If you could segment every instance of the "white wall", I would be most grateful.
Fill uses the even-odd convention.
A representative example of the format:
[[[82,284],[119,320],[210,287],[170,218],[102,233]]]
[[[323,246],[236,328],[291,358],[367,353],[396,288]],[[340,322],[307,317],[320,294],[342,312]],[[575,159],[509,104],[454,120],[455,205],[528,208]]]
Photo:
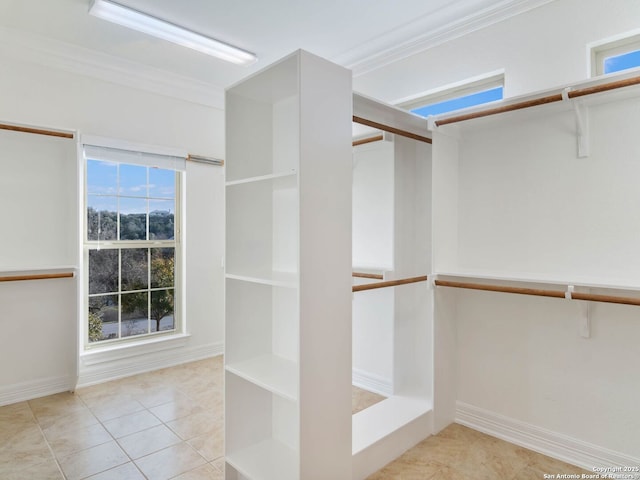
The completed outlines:
[[[515,96],[575,82],[587,78],[589,69],[586,45],[637,28],[640,15],[640,3],[635,0],[617,0],[613,2],[603,2],[599,0],[556,0],[528,12],[435,47],[354,79],[354,90],[389,102],[412,96],[497,70],[505,70],[505,97]]]
[[[561,113],[551,106],[535,114],[521,113],[506,116],[498,123],[463,131],[459,161],[459,239],[457,267],[463,270],[499,271],[511,274],[594,280],[625,285],[640,285],[637,272],[640,268],[640,227],[630,219],[636,205],[640,204],[640,192],[636,182],[640,149],[634,133],[640,122],[640,103],[637,98],[589,107],[591,154],[585,158],[577,158],[574,114],[567,105]]]
[[[379,141],[354,147],[353,158],[353,268],[369,268],[375,270],[389,271],[393,269],[393,226],[394,192],[393,186],[394,164],[394,143],[387,141]]]
[[[445,250],[437,272],[464,272],[518,279],[542,278],[567,284],[615,285],[632,289],[612,292],[624,296],[637,296],[638,281],[640,226],[634,219],[640,198],[635,180],[640,176],[640,153],[635,132],[640,122],[640,89],[621,98],[620,94],[588,100],[590,156],[578,159],[574,113],[568,105],[558,105],[471,122],[460,127],[459,149],[441,149],[440,161],[457,163],[458,188],[454,198],[445,197],[456,205],[453,219],[445,219],[433,228],[447,230],[449,237],[457,236],[457,240],[439,248]],[[636,370],[640,356],[638,311],[637,307],[591,303],[591,337],[583,338],[579,332],[585,308],[584,302],[536,298],[504,294],[460,291],[439,296],[440,326],[450,322],[455,326],[453,350],[439,360],[444,369],[455,372],[455,384],[444,382],[445,395],[454,389],[459,408],[482,411],[485,419],[497,415],[523,424],[566,445],[566,438],[579,442],[580,448],[599,452],[605,460],[615,454],[640,459],[640,444],[633,438],[640,424],[640,417],[635,400],[640,393],[640,375]],[[591,286],[593,293],[612,293]],[[445,340],[451,341],[451,331],[445,331]]]
[[[596,446],[604,458],[607,450],[640,459],[640,445],[637,440],[640,418],[637,406],[639,375],[637,367],[640,357],[638,307],[593,303],[591,309],[592,338],[584,339],[579,334],[580,304],[559,299],[539,298],[496,293],[455,291],[458,375],[457,379],[458,401],[552,432]]]
[[[9,55],[3,50],[0,89],[4,92],[0,104],[0,119],[5,122],[78,130],[82,133],[114,138],[138,143],[179,148],[191,153],[224,158],[224,115],[220,110],[107,82],[20,60],[16,53]],[[80,383],[90,383],[222,352],[223,332],[222,272],[220,262],[223,252],[223,168],[188,163],[186,177],[186,326],[190,337],[169,349],[141,356],[134,355],[122,360],[106,357],[81,365]],[[61,375],[69,370],[69,358],[46,358],[47,367],[38,371],[24,362],[16,362],[6,359],[0,372],[5,400],[27,397],[40,387],[36,394],[47,394],[47,378]],[[46,312],[52,325],[61,323],[73,313],[77,302],[75,288],[64,289],[60,284],[42,282],[27,286],[16,283],[11,289],[21,293],[29,291],[29,299],[52,298],[68,307],[55,308],[56,302]],[[35,309],[23,310],[24,293],[3,297],[3,310],[14,313],[13,321],[20,322],[26,319],[14,318],[22,312],[43,322],[45,312]],[[0,342],[6,342],[38,359],[39,352],[24,333],[12,336],[2,335]],[[75,178],[69,177],[68,182],[57,185],[61,191],[78,192]],[[34,169],[34,182],[44,181],[47,171]],[[76,251],[72,256],[72,262],[77,263]],[[18,256],[24,258],[26,252],[18,252]],[[11,351],[1,345],[2,352]],[[51,201],[41,197],[40,202]]]

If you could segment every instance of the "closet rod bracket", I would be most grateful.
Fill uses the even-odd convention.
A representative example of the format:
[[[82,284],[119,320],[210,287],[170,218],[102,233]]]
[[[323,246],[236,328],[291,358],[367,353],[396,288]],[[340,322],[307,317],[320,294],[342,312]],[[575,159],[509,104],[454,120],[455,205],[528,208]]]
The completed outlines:
[[[577,147],[577,154],[578,158],[584,158],[590,156],[589,141],[589,123],[588,110],[582,102],[575,99],[571,99],[569,94],[571,90],[571,86],[562,90],[562,100],[571,102],[574,114],[576,127]]]
[[[579,335],[583,338],[587,339],[591,337],[591,302],[586,301],[584,302],[579,302],[581,311],[579,319]]]
[[[571,300],[572,298],[572,294],[574,291],[574,286],[572,285],[568,285],[564,295],[565,297],[565,299]]]

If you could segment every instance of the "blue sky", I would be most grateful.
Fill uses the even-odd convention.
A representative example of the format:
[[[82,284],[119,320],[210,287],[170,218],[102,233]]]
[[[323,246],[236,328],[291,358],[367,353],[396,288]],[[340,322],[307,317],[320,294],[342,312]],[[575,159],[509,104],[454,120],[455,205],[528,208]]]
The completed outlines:
[[[425,117],[453,111],[502,99],[503,97],[503,87],[497,87],[492,89],[474,93],[436,103],[431,104],[411,110],[412,112]]]
[[[636,67],[640,66],[640,50],[630,52],[616,56],[606,58],[604,61],[604,74],[612,73]]]
[[[175,182],[175,171],[142,166],[122,164],[103,161],[87,160],[87,183],[88,205],[98,210],[118,211],[118,197],[120,198],[120,213],[147,213],[147,198],[149,205],[149,211],[160,210],[174,212]]]

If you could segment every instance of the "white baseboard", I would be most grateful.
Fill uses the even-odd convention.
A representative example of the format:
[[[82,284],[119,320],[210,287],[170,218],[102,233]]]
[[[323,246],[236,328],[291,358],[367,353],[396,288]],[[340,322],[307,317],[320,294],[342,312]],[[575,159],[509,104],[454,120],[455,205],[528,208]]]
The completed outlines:
[[[393,395],[393,385],[390,379],[358,369],[352,369],[352,384],[355,386],[371,392],[379,394],[388,397]]]
[[[152,353],[148,352],[138,355],[125,354],[119,358],[95,360],[83,366],[77,385],[75,376],[53,377],[0,386],[0,406],[16,403],[58,393],[72,391],[76,388],[92,385],[147,372],[216,356],[224,353],[224,347],[222,342],[196,347],[184,347],[168,349],[164,348]]]
[[[176,348],[164,349],[135,356],[128,355],[111,360],[105,360],[98,362],[90,362],[81,366],[80,373],[76,388],[84,387],[130,376],[145,373],[156,370],[216,356],[224,353],[224,347],[222,342],[195,347],[181,346]]]
[[[53,377],[18,383],[5,386],[0,386],[0,406],[16,403],[58,393],[72,391],[76,379],[67,375],[62,377]]]
[[[627,467],[640,465],[640,459],[604,448],[558,433],[507,417],[461,402],[457,402],[456,423],[463,425],[520,446],[582,468],[591,472],[594,467]]]

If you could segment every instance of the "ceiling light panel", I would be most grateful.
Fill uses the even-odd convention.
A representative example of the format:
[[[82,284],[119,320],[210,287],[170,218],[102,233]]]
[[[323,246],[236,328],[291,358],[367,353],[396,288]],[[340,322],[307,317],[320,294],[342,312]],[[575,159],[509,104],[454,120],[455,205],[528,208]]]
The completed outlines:
[[[97,17],[170,42],[207,54],[238,65],[249,65],[257,61],[256,55],[236,47],[202,35],[157,18],[108,0],[92,0],[89,13]]]

